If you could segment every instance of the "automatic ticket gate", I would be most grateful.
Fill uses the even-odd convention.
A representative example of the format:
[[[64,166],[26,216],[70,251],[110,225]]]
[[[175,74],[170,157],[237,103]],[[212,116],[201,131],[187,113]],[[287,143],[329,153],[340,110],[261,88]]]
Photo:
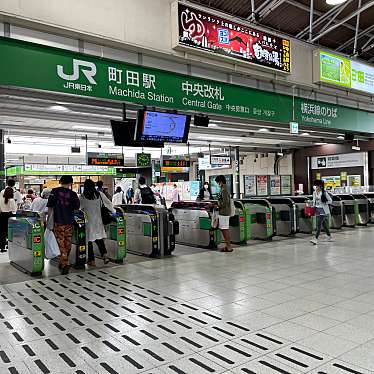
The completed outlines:
[[[299,224],[299,232],[302,233],[311,234],[313,231],[313,218],[305,215],[305,207],[306,203],[312,204],[312,199],[308,196],[291,196],[290,199],[295,203],[297,210],[296,210],[298,222]]]
[[[340,195],[336,195],[341,199],[343,207],[343,225],[349,227],[353,227],[356,225],[357,217],[356,219],[357,210],[356,205],[357,205],[356,201],[352,195],[348,194],[338,194]]]
[[[118,263],[123,263],[123,261],[126,256],[126,218],[123,209],[120,207],[115,207],[116,213],[112,213],[113,220],[111,223],[105,226],[107,237],[105,240],[105,244],[107,251],[108,258],[113,262]],[[94,250],[95,256],[101,258],[100,252],[96,244],[94,244]]]
[[[17,214],[9,219],[8,240],[8,253],[11,264],[18,269],[32,275],[41,275],[44,268],[44,233],[43,222],[40,214],[36,212],[26,211],[18,211]]]
[[[250,237],[250,230],[249,232],[250,226],[246,222],[246,215],[245,208],[243,204],[240,200],[234,200],[235,211],[235,215],[230,218],[230,232],[231,242],[237,244],[245,244]]]
[[[122,209],[126,219],[127,252],[153,257],[166,256],[171,255],[175,248],[175,238],[179,231],[178,222],[174,219],[174,215],[162,206],[154,205],[146,205],[139,204],[135,205],[120,205],[119,208]]]
[[[356,224],[362,226],[364,226],[368,224],[369,220],[369,202],[367,197],[363,194],[352,194],[356,202]]]
[[[271,240],[275,233],[275,210],[269,202],[268,200],[264,199],[254,198],[249,199],[241,199],[240,201],[243,205],[245,209],[246,219],[245,218],[246,226],[247,240],[252,239],[267,240]]]
[[[293,235],[297,233],[299,229],[297,209],[296,205],[291,198],[280,198],[268,197],[267,199],[272,205],[275,209],[276,213],[276,235],[283,236],[289,236]]]
[[[221,236],[220,231],[212,228],[212,219],[214,211],[218,210],[217,202],[211,201],[197,201],[195,202],[185,201],[175,202],[171,205],[171,210],[175,218],[175,220],[179,222],[179,234],[176,239],[177,243],[189,246],[208,248],[217,248],[217,246],[221,241]]]
[[[339,196],[330,194],[331,200],[332,198],[332,203],[330,206],[330,228],[335,229],[341,229],[344,223],[344,206],[342,200]]]
[[[368,192],[363,194],[368,198],[369,215],[369,223],[374,223],[374,192]]]

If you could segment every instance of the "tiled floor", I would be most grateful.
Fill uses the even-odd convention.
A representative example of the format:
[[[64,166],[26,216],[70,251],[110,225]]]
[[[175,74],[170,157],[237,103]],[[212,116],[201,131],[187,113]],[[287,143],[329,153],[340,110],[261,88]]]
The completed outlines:
[[[159,260],[145,261],[50,278],[33,280],[0,286],[0,373],[22,374],[39,373],[113,374],[144,373],[189,373],[292,374],[296,373],[331,374],[374,374],[374,227],[343,231],[336,234],[334,243],[323,243],[317,247],[311,246],[306,238],[277,241],[237,249],[231,254],[207,251]]]

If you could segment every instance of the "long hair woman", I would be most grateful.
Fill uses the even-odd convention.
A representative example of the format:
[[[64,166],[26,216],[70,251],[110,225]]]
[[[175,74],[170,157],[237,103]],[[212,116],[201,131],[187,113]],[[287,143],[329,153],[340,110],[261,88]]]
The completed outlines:
[[[318,239],[320,235],[322,228],[323,227],[328,237],[328,241],[332,241],[331,233],[330,233],[328,221],[330,213],[329,205],[333,202],[331,198],[327,191],[325,191],[324,184],[323,180],[315,180],[313,187],[314,191],[313,192],[313,205],[316,211],[316,225],[317,225],[315,237],[311,241],[314,245],[318,245]]]
[[[111,202],[104,193],[96,190],[93,180],[87,179],[84,184],[84,188],[83,193],[80,198],[81,209],[84,210],[87,215],[86,232],[88,243],[88,255],[87,264],[92,267],[96,266],[95,258],[93,248],[94,241],[98,247],[105,264],[109,263],[109,260],[104,240],[107,237],[104,225],[102,221],[101,212],[101,208],[103,205],[113,212],[115,211]]]
[[[17,210],[17,205],[14,199],[14,193],[13,188],[7,187],[4,191],[0,196],[0,253],[6,252],[7,243],[8,227],[8,222],[9,218],[13,216],[13,215]]]

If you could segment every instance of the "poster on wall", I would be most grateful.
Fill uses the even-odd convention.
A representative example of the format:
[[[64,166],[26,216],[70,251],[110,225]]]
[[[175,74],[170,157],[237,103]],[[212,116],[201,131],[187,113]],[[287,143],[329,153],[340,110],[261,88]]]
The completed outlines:
[[[341,187],[341,181],[340,176],[323,176],[322,179],[323,180],[325,185],[325,189],[330,190]]]
[[[348,185],[351,187],[360,187],[361,185],[361,175],[349,175],[348,178]]]
[[[190,199],[192,200],[196,200],[199,194],[200,190],[200,182],[198,181],[191,181],[190,184]]]
[[[282,175],[281,178],[281,194],[284,195],[291,195],[292,193],[291,179],[291,175]]]
[[[183,46],[205,51],[220,56],[232,58],[278,70],[283,72],[290,73],[291,69],[291,47],[289,39],[283,38],[270,33],[255,29],[246,25],[237,23],[225,18],[201,10],[184,4],[174,3],[172,8],[174,16],[178,15],[178,33],[174,38],[174,48]]]
[[[244,194],[246,197],[251,196],[256,196],[257,192],[256,185],[256,176],[252,175],[245,175],[244,178]]]
[[[281,177],[278,175],[272,175],[269,177],[270,187],[270,195],[272,196],[276,196],[281,194]]]
[[[257,185],[257,195],[260,196],[266,196],[269,194],[268,191],[268,176],[258,176],[256,177]]]

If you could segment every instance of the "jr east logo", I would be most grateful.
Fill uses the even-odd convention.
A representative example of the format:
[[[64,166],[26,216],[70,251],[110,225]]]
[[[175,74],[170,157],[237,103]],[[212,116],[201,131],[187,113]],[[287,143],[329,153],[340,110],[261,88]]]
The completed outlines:
[[[72,71],[72,74],[65,74],[65,67],[61,65],[57,65],[57,73],[59,77],[66,81],[63,87],[65,88],[77,90],[82,91],[92,91],[92,86],[97,84],[94,78],[97,72],[96,64],[87,61],[76,59],[72,59],[72,68],[73,69],[69,68],[68,72]],[[81,76],[81,72],[86,79],[88,84],[77,83]]]

